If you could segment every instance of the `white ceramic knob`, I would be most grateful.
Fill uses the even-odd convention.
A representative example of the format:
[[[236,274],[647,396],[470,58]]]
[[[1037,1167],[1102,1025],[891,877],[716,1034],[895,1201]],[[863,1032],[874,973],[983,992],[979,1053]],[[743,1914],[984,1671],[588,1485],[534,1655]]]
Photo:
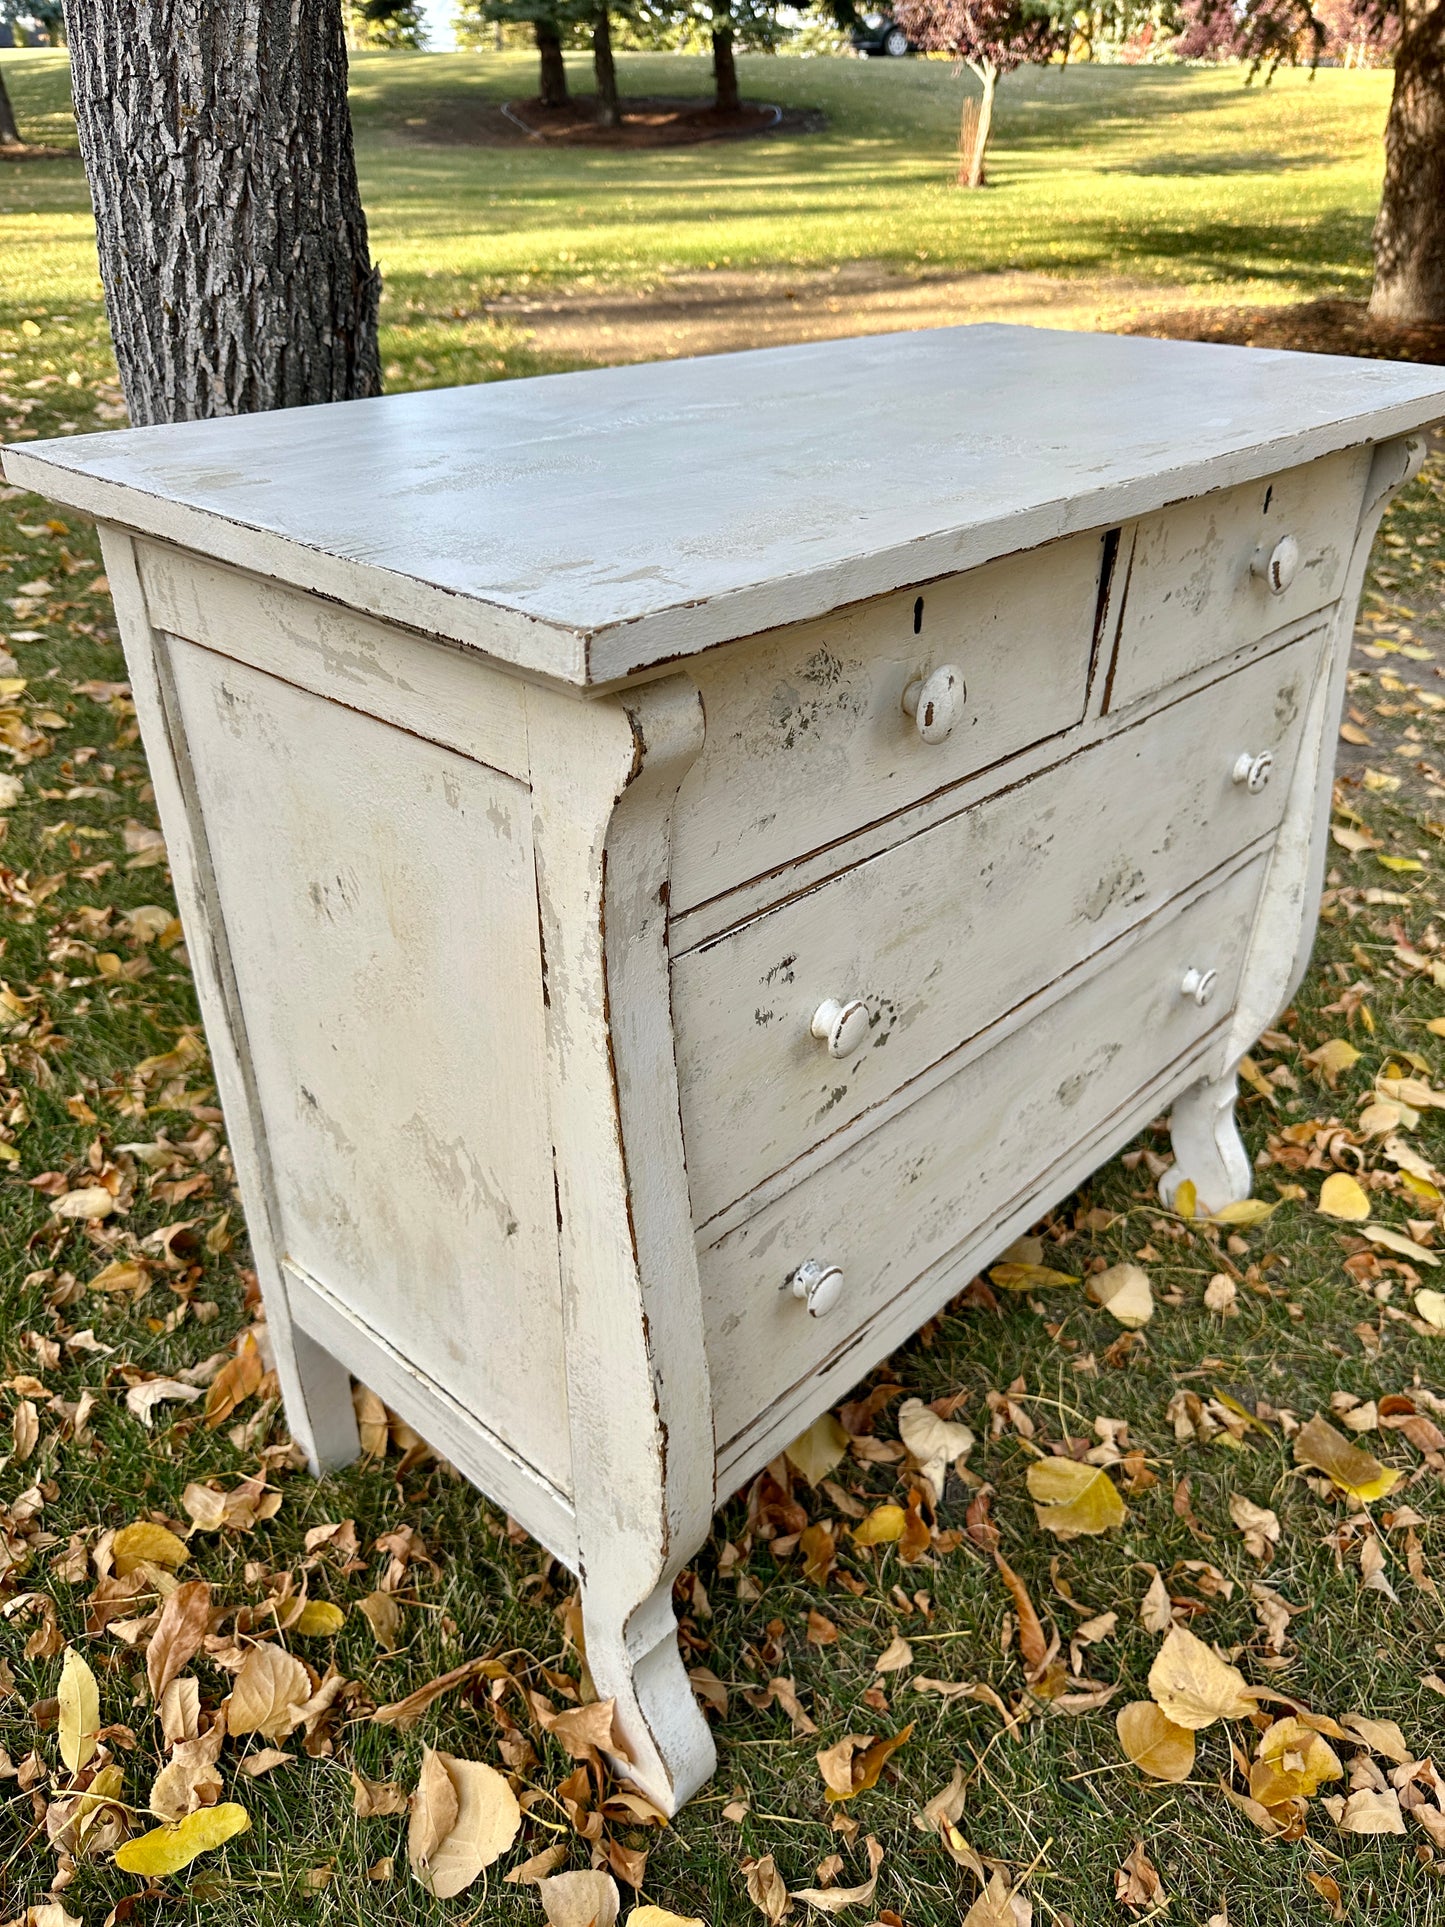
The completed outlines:
[[[1265,788],[1271,776],[1274,760],[1273,753],[1268,751],[1253,755],[1244,750],[1237,758],[1232,769],[1232,779],[1235,784],[1244,785],[1251,794],[1257,794]]]
[[[866,1040],[870,1026],[870,1012],[865,1002],[855,999],[845,1001],[829,998],[820,1005],[814,1015],[810,1027],[812,1036],[826,1044],[830,1057],[844,1059],[853,1056]]]
[[[1181,985],[1181,995],[1191,999],[1200,1007],[1206,1006],[1212,999],[1217,983],[1217,973],[1213,970],[1202,971],[1191,967],[1185,972]]]
[[[967,694],[965,682],[959,669],[952,665],[945,665],[933,671],[926,679],[913,680],[904,691],[902,702],[905,713],[914,718],[920,739],[929,744],[941,743],[950,735],[961,715]]]
[[[1251,564],[1252,573],[1264,581],[1272,594],[1281,595],[1287,591],[1297,575],[1301,558],[1299,544],[1293,536],[1287,534],[1279,539],[1268,552],[1262,543],[1257,550]]]
[[[820,1260],[810,1259],[801,1264],[792,1275],[791,1286],[793,1297],[805,1303],[809,1314],[814,1317],[822,1317],[834,1308],[841,1296],[844,1284],[844,1275],[839,1267]]]

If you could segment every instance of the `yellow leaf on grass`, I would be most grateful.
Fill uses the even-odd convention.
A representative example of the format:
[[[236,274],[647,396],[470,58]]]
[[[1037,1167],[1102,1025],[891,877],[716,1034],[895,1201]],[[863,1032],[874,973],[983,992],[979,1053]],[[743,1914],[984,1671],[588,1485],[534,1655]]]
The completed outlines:
[[[1416,1293],[1413,1301],[1416,1312],[1422,1320],[1436,1330],[1445,1332],[1445,1294],[1430,1288],[1421,1288]]]
[[[1342,1763],[1323,1737],[1293,1715],[1275,1721],[1263,1736],[1258,1751],[1258,1761],[1271,1769],[1274,1777],[1267,1791],[1260,1791],[1252,1775],[1251,1794],[1267,1807],[1278,1805],[1285,1799],[1297,1797],[1313,1798],[1323,1783],[1342,1777],[1344,1770]]]
[[[167,1528],[149,1521],[139,1521],[120,1528],[111,1544],[115,1575],[125,1578],[144,1562],[174,1570],[190,1557],[186,1543]]]
[[[99,1691],[97,1681],[86,1660],[72,1648],[66,1648],[58,1690],[58,1737],[62,1759],[73,1775],[95,1754],[100,1723]]]
[[[187,1816],[175,1826],[162,1826],[122,1845],[114,1856],[115,1864],[126,1872],[158,1878],[179,1871],[200,1855],[248,1829],[251,1823],[245,1809],[234,1803],[226,1803],[201,1808]]]
[[[1436,1036],[1445,1036],[1445,1017],[1438,1017],[1427,1021],[1425,1028]]]
[[[1318,1208],[1321,1213],[1339,1219],[1354,1222],[1367,1220],[1371,1214],[1371,1207],[1367,1194],[1355,1178],[1346,1173],[1336,1171],[1326,1179],[1319,1195]]]
[[[1174,1197],[1174,1210],[1179,1217],[1188,1220],[1193,1220],[1197,1214],[1198,1206],[1197,1187],[1192,1179],[1183,1179],[1176,1189]]]
[[[1242,1719],[1251,1716],[1257,1703],[1248,1693],[1242,1673],[1222,1659],[1207,1644],[1185,1628],[1175,1624],[1167,1634],[1149,1672],[1148,1685],[1153,1700],[1176,1725],[1198,1731],[1221,1719]]]
[[[1031,1462],[1027,1476],[1028,1489],[1036,1504],[1037,1519],[1041,1528],[1060,1534],[1096,1535],[1122,1525],[1128,1515],[1126,1505],[1104,1469],[1064,1458],[1052,1457]]]
[[[1116,1729],[1122,1749],[1130,1762],[1151,1777],[1162,1781],[1181,1782],[1189,1778],[1195,1765],[1196,1744],[1192,1730],[1175,1723],[1152,1701],[1140,1701],[1124,1706],[1116,1716]]]
[[[876,1739],[871,1736],[848,1735],[831,1748],[819,1750],[816,1757],[825,1785],[827,1800],[832,1803],[846,1801],[873,1787],[890,1757],[909,1740],[915,1725],[911,1721],[897,1734]]]
[[[1152,1318],[1154,1310],[1151,1285],[1147,1274],[1137,1265],[1126,1263],[1113,1266],[1100,1273],[1089,1275],[1085,1292],[1093,1302],[1105,1308],[1120,1325],[1129,1330],[1141,1329]]]
[[[334,1603],[320,1599],[308,1601],[290,1627],[289,1631],[306,1637],[335,1635],[345,1623],[346,1613]]]
[[[907,1515],[903,1507],[889,1501],[874,1508],[852,1531],[853,1541],[864,1546],[893,1543],[901,1539],[907,1525]]]
[[[1259,1198],[1247,1198],[1226,1205],[1213,1214],[1213,1222],[1236,1227],[1247,1228],[1266,1222],[1278,1208],[1278,1202],[1271,1203]]]
[[[1018,1293],[1073,1285],[1080,1282],[1078,1275],[1062,1273],[1040,1264],[1001,1262],[990,1269],[988,1275],[990,1282],[1002,1289]]]
[[[814,1488],[838,1466],[847,1453],[849,1445],[849,1435],[834,1414],[830,1412],[821,1415],[804,1433],[784,1449],[787,1459],[807,1481]]]
[[[1384,1467],[1371,1455],[1357,1448],[1317,1414],[1297,1434],[1294,1441],[1294,1455],[1298,1463],[1324,1473],[1338,1489],[1361,1501],[1372,1501],[1386,1496],[1399,1481],[1402,1473]]]
[[[1381,1225],[1368,1224],[1363,1227],[1363,1236],[1373,1243],[1433,1268],[1439,1264],[1438,1255],[1403,1234]]]
[[[424,1755],[422,1777],[413,1803],[407,1853],[415,1876],[428,1892],[443,1900],[458,1894],[510,1847],[521,1825],[521,1809],[507,1779],[492,1766],[429,1750]],[[445,1779],[451,1798],[441,1789]]]
[[[1306,1054],[1305,1062],[1320,1071],[1331,1084],[1343,1072],[1353,1067],[1359,1060],[1361,1053],[1344,1038],[1331,1038],[1314,1050]]]
[[[1376,853],[1375,861],[1390,871],[1399,873],[1408,872],[1417,872],[1423,870],[1424,864],[1421,860],[1380,853]]]

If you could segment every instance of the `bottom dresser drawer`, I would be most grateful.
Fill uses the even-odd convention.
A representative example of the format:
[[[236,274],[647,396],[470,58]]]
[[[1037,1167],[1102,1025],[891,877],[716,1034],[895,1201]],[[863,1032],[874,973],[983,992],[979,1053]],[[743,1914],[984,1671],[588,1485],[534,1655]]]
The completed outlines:
[[[704,1321],[719,1444],[724,1450],[774,1403],[821,1366],[921,1275],[1026,1199],[1071,1152],[1106,1130],[1110,1120],[1223,1022],[1231,1010],[1267,859],[1261,855],[1179,911],[1165,911],[1091,960],[1075,989],[1015,1013],[991,1047],[987,1032],[969,1048],[968,1061],[905,1108],[699,1254]],[[793,1290],[795,1273],[808,1262],[842,1273],[826,1280],[827,1312],[814,1316]],[[1213,993],[1202,1007],[1182,986],[1187,971],[1216,971]],[[860,1350],[859,1373],[877,1362]]]

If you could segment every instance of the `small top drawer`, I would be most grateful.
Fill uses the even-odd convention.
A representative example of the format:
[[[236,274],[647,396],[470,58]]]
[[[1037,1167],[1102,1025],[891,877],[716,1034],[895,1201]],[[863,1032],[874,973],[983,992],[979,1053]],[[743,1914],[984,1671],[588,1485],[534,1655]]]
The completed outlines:
[[[1073,537],[706,654],[687,665],[702,694],[707,724],[705,746],[681,787],[674,822],[670,901],[678,913],[864,827],[1080,721],[1086,706],[1104,535]],[[923,700],[910,714],[904,698],[921,683]]]
[[[1356,532],[1371,449],[1347,450],[1256,483],[1217,492],[1169,507],[1137,523],[1130,556],[1121,558],[1123,604],[1106,698],[1109,710],[1120,709],[1330,604],[1339,596]]]

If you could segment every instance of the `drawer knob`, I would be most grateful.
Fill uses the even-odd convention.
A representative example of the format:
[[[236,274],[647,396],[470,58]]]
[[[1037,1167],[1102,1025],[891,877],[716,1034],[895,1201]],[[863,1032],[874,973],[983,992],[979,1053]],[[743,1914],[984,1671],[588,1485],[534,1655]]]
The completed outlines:
[[[1192,967],[1185,971],[1181,986],[1181,995],[1191,999],[1201,1008],[1205,1006],[1212,1000],[1217,984],[1217,972],[1211,969],[1202,971]]]
[[[812,1037],[826,1043],[829,1055],[837,1060],[853,1056],[867,1038],[871,1020],[867,1003],[857,999],[845,1001],[829,998],[819,1005],[810,1026]]]
[[[845,1278],[840,1268],[824,1261],[810,1259],[801,1264],[792,1275],[791,1286],[793,1297],[805,1303],[811,1317],[823,1317],[836,1305],[842,1293]]]
[[[1284,535],[1267,551],[1262,543],[1257,550],[1251,564],[1252,573],[1263,580],[1272,594],[1277,596],[1285,593],[1294,581],[1300,565],[1301,555],[1298,541],[1291,535]]]
[[[914,719],[921,741],[931,744],[942,742],[950,735],[960,717],[967,694],[965,682],[959,669],[952,665],[945,665],[933,671],[926,679],[913,680],[904,691],[902,705],[905,713]]]
[[[1232,768],[1232,780],[1236,784],[1245,786],[1251,794],[1257,794],[1265,788],[1270,778],[1274,763],[1273,752],[1266,751],[1254,756],[1246,751],[1240,754]]]

